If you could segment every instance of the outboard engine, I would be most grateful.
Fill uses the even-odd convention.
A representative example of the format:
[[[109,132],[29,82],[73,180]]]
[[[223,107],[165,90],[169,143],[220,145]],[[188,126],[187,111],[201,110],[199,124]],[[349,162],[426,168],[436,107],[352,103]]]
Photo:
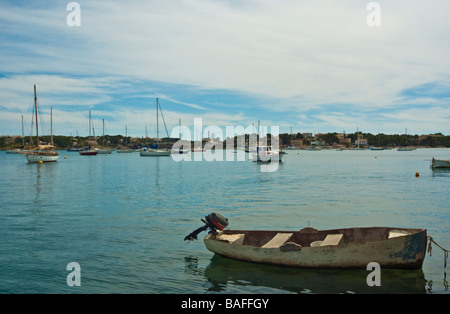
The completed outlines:
[[[185,242],[187,240],[191,241],[192,240],[197,239],[197,235],[201,232],[205,230],[210,229],[209,233],[216,234],[217,234],[217,229],[219,230],[223,230],[224,228],[228,226],[228,219],[220,213],[218,212],[214,212],[204,217],[206,218],[205,219],[201,219],[204,224],[205,222],[205,225],[197,229],[184,238]]]

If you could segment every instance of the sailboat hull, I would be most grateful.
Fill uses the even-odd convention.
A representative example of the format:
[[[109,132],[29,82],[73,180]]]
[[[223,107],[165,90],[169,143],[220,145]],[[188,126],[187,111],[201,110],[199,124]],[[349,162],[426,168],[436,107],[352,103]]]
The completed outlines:
[[[140,151],[140,156],[169,156],[171,155],[171,151],[169,150],[158,150],[150,149],[148,150],[144,150]]]
[[[98,151],[90,150],[88,151],[79,151],[80,156],[81,155],[88,156],[94,156],[98,154]]]
[[[29,163],[37,163],[42,161],[43,162],[55,162],[58,160],[59,156],[58,154],[54,155],[55,154],[45,154],[35,153],[31,153],[26,155]]]

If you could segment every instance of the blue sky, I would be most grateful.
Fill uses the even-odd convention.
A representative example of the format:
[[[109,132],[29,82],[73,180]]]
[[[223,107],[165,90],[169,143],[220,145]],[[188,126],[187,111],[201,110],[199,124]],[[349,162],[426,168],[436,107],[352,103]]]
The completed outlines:
[[[53,108],[53,134],[87,136],[89,109],[92,113],[96,135],[100,135],[103,119],[108,134],[124,134],[127,126],[129,136],[136,136],[155,135],[155,97],[159,99],[169,131],[180,123],[191,128],[195,118],[202,118],[204,126],[248,126],[254,124],[279,127],[280,132],[342,132],[351,133],[357,130],[373,133],[402,134],[407,127],[409,134],[450,133],[450,21],[448,17],[450,2],[445,0],[417,1],[380,1],[380,27],[370,27],[367,23],[369,1],[229,0],[79,1],[81,25],[69,27],[66,22],[68,1],[0,1],[0,135],[21,134],[21,116],[24,115],[26,135],[30,128],[33,99],[33,84],[37,86],[39,104],[48,125],[50,108]]]

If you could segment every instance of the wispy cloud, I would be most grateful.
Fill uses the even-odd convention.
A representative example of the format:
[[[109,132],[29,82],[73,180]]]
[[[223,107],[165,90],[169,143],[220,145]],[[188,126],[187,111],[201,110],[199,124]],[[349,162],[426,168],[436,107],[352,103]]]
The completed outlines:
[[[85,113],[89,108],[110,117],[108,123],[116,132],[122,131],[127,120],[133,120],[137,129],[143,129],[151,113],[149,98],[160,97],[169,111],[186,121],[195,116],[207,117],[213,124],[252,123],[259,120],[285,127],[291,125],[305,132],[309,129],[328,131],[359,127],[370,132],[398,132],[398,123],[411,124],[411,130],[450,133],[449,123],[445,124],[448,101],[450,43],[448,39],[450,24],[447,14],[450,3],[444,0],[422,1],[417,0],[404,3],[381,2],[381,27],[368,27],[366,2],[324,0],[309,2],[289,0],[212,1],[206,0],[133,1],[81,2],[81,27],[69,27],[66,23],[66,2],[54,0],[45,3],[13,2],[0,2],[0,113],[1,133],[8,134],[14,131],[20,116],[32,100],[32,84],[37,84],[41,103],[56,109],[77,121],[77,109]],[[411,120],[411,114],[426,114],[426,121]],[[16,122],[3,118],[17,113]]]

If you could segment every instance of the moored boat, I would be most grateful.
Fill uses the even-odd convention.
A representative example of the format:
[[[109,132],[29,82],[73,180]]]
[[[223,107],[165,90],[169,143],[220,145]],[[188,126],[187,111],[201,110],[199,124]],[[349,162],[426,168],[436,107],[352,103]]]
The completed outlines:
[[[416,229],[381,227],[350,228],[327,230],[318,230],[308,227],[297,231],[233,230],[222,230],[225,228],[216,228],[207,221],[206,225],[213,230],[204,239],[204,243],[207,249],[219,255],[243,261],[291,267],[306,268],[365,268],[369,263],[374,262],[378,263],[380,267],[418,269],[422,267],[426,249],[427,237],[425,229]],[[199,229],[189,235],[186,239],[196,238]]]
[[[205,245],[207,249],[219,255],[250,262],[305,268],[364,268],[371,262],[377,262],[381,267],[396,268],[421,268],[424,259],[427,241],[425,229],[407,229],[380,227],[371,228],[351,228],[320,231],[312,228],[305,228],[296,232],[268,231],[223,231],[216,235],[210,234],[204,238]]]
[[[159,100],[160,99],[156,98],[156,112],[157,132],[157,143],[153,146],[155,147],[146,147],[140,150],[140,156],[150,156],[154,157],[163,156],[170,156],[172,151],[170,150],[172,149],[164,148],[160,148],[159,145],[160,140],[159,137],[159,115],[158,111],[161,110],[161,114],[162,116],[162,111],[160,107]],[[167,137],[169,137],[168,134]]]
[[[446,159],[438,159],[432,158],[431,163],[431,167],[434,168],[450,168],[450,159],[444,160]]]
[[[34,85],[34,100],[36,128],[36,139],[37,147],[30,151],[26,152],[26,156],[29,163],[37,163],[52,162],[56,162],[59,157],[59,153],[55,150],[55,146],[51,145],[40,145],[39,134],[38,123],[37,104],[36,85]]]
[[[84,148],[79,148],[70,146],[67,150],[67,152],[78,152]]]
[[[112,149],[110,149],[104,148],[106,149],[101,148],[99,150],[98,148],[98,153],[101,154],[110,154],[114,152],[116,150]]]
[[[283,161],[282,156],[283,158],[283,154],[278,151],[273,150],[271,146],[257,146],[256,149],[256,153],[252,154],[253,160],[252,158],[253,161],[262,162],[281,162]]]
[[[50,162],[55,162],[58,160],[59,156],[58,152],[56,151],[54,146],[52,145],[39,145],[39,146],[32,150],[26,153],[27,158],[29,163]]]
[[[85,156],[93,156],[98,154],[98,150],[94,148],[90,148],[92,147],[90,145],[89,147],[82,149],[79,150],[79,154]]]
[[[171,150],[167,149],[156,149],[148,148],[144,148],[140,150],[140,156],[170,156],[171,154]]]

